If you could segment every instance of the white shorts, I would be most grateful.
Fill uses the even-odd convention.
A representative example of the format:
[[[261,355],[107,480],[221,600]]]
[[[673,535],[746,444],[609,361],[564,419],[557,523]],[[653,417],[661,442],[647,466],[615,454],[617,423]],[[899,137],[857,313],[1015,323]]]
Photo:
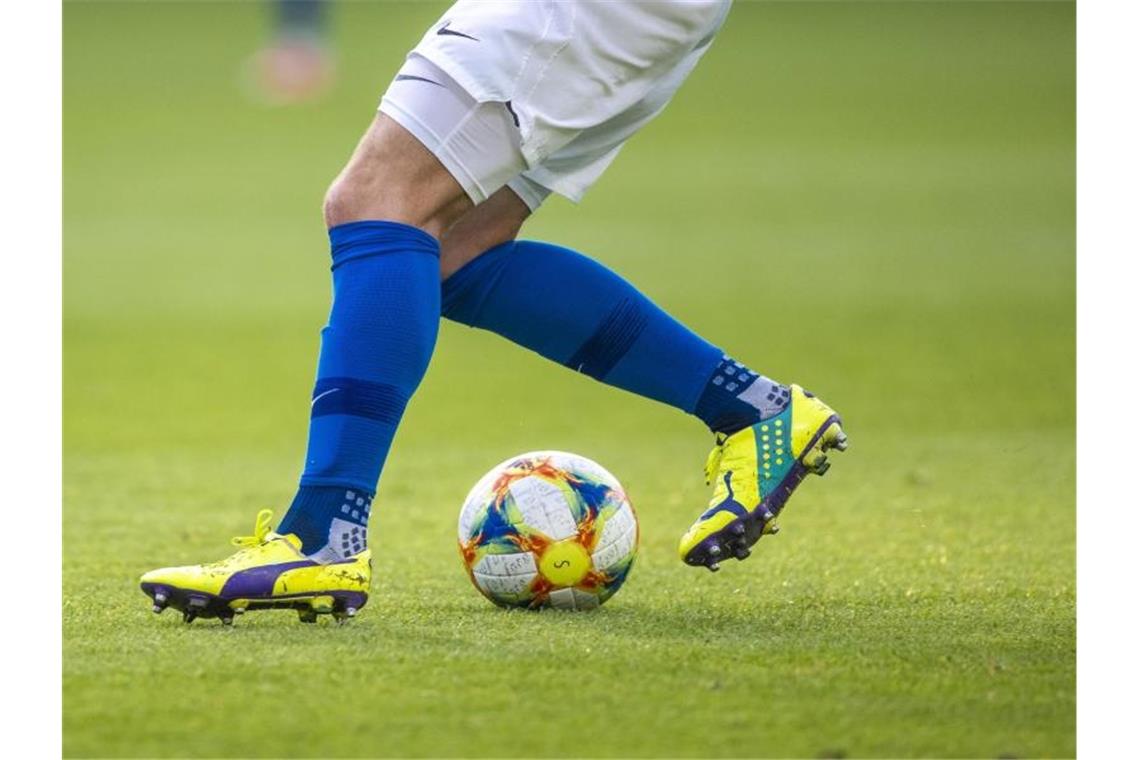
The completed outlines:
[[[578,202],[614,159],[627,139],[661,112],[709,46],[727,14],[731,0],[675,0],[668,2],[596,2],[553,0],[518,0],[511,2],[460,0],[431,28],[413,50],[382,99],[380,110],[410,131],[436,155],[477,204],[506,184],[534,210],[551,191]]]

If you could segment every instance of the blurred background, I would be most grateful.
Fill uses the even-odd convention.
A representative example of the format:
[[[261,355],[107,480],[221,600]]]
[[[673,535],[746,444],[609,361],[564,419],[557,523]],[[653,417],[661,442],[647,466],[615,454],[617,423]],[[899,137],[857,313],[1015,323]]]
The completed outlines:
[[[314,29],[282,37],[270,3],[66,2],[64,18],[65,304],[65,753],[72,755],[522,755],[1049,756],[1074,754],[1074,7],[1072,3],[738,2],[710,52],[661,118],[635,137],[580,207],[555,197],[528,224],[523,236],[561,242],[606,262],[699,332],[764,374],[813,389],[843,413],[853,446],[824,480],[807,484],[774,538],[748,563],[699,577],[675,560],[675,542],[708,497],[700,473],[710,439],[696,420],[576,375],[487,334],[445,322],[429,373],[409,408],[380,485],[374,599],[353,631],[303,631],[291,618],[266,616],[227,632],[151,618],[135,579],[150,567],[220,558],[261,506],[287,507],[302,461],[315,359],[330,293],[321,197],[363,131],[405,53],[447,6],[437,2],[336,3]],[[627,586],[598,616],[559,619],[499,613],[470,589],[454,549],[454,521],[465,492],[488,467],[521,450],[570,449],[599,460],[622,479],[641,515],[642,554]]]

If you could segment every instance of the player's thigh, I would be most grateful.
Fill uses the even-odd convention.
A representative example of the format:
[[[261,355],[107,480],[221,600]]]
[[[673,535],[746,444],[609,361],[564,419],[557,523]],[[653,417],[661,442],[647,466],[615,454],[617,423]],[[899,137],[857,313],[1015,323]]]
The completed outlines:
[[[330,224],[361,218],[386,218],[419,226],[438,237],[472,207],[482,203],[525,168],[516,126],[508,108],[502,103],[477,101],[438,67],[414,55],[405,62],[383,96],[379,114],[329,194]]]
[[[527,167],[519,147],[519,134],[508,107],[502,102],[478,102],[438,67],[415,55],[407,59],[384,95],[380,107],[379,123],[392,125],[400,130],[405,144],[402,149],[422,157],[425,152],[431,157],[429,173],[403,172],[401,177],[413,180],[414,188],[401,184],[385,191],[391,197],[402,193],[422,207],[425,193],[435,202],[442,198],[450,202],[440,234],[471,208],[483,203]]]

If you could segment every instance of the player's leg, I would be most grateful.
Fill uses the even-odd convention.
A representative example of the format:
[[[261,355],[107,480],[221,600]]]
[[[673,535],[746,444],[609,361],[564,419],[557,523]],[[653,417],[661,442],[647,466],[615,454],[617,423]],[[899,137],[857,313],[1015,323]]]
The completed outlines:
[[[438,238],[481,201],[495,219],[502,200],[484,196],[523,167],[509,113],[500,103],[480,104],[447,79],[445,73],[420,61],[407,61],[382,101],[382,112],[328,192],[324,211],[333,244],[334,301],[329,323],[322,335],[322,348],[312,406],[308,454],[298,493],[277,531],[299,537],[306,555],[333,562],[363,550],[370,502],[403,408],[424,374],[435,340],[440,312]],[[471,233],[469,240],[490,245],[500,240]]]
[[[299,490],[276,532],[272,531],[268,509],[259,514],[254,536],[239,540],[242,550],[221,563],[162,569],[145,575],[142,584],[160,612],[167,604],[183,611],[188,619],[201,615],[231,620],[234,612],[284,606],[297,608],[305,622],[324,611],[348,618],[365,602],[371,573],[366,534],[372,496],[402,411],[424,373],[435,342],[440,311],[439,237],[469,210],[525,168],[511,111],[500,102],[477,102],[442,71],[414,57],[407,61],[383,97],[381,112],[328,192],[324,211],[332,247],[334,298],[328,324],[322,332],[322,345],[310,414],[309,444]]]
[[[296,607],[303,621],[312,622],[321,612],[347,619],[366,602],[371,572],[366,533],[371,502],[383,463],[406,404],[426,370],[436,338],[440,308],[438,235],[473,205],[462,188],[430,151],[390,117],[378,115],[329,191],[324,209],[331,245],[334,298],[327,326],[323,329],[316,384],[312,396],[308,450],[299,489],[277,532],[271,531],[271,512],[260,512],[253,536],[234,541],[243,548],[221,563],[159,569],[143,576],[142,589],[153,598],[156,613],[171,605],[191,621],[195,616],[219,617],[228,623],[236,612],[274,607]]]
[[[712,500],[681,540],[680,553],[685,562],[716,568],[721,557],[745,558],[762,533],[775,531],[774,519],[807,472],[824,472],[827,448],[846,446],[837,414],[797,386],[784,386],[731,359],[723,350],[695,334],[606,267],[574,251],[545,243],[508,240],[469,260],[469,251],[454,268],[445,245],[442,268],[451,274],[444,283],[443,314],[455,320],[494,331],[551,359],[601,381],[668,404],[700,417],[717,436],[705,472],[714,490]],[[538,88],[531,100],[515,103],[523,123],[584,124],[584,129],[537,162],[509,185],[532,210],[551,189],[577,201],[612,161],[626,140],[659,114],[706,51],[727,11],[727,3],[670,5],[592,4],[586,14],[641,14],[639,25],[656,23],[663,12],[694,20],[707,11],[696,27],[698,34],[677,46],[666,67],[627,68],[636,75],[621,80],[641,98],[622,109],[609,108],[618,100],[601,97],[595,112],[593,100],[577,100],[568,112],[564,87]],[[608,29],[616,35],[603,47],[619,52],[645,38],[623,39],[614,24],[585,25],[595,31],[573,39],[586,51],[590,50],[598,29]],[[605,114],[605,118],[585,125],[582,114]],[[577,83],[574,70],[561,70],[559,75]]]
[[[388,116],[380,113],[329,190],[323,208],[332,248],[333,305],[324,331],[311,407],[308,450],[299,490],[277,532],[298,536],[305,554],[325,562],[342,560],[365,549],[368,511],[383,464],[405,406],[426,371],[439,327],[438,235],[472,205],[457,182],[419,141]]]
[[[504,195],[498,213],[478,208],[444,239],[442,268],[445,275],[443,313],[453,319],[496,332],[543,355],[607,383],[664,402],[701,417],[718,438],[705,473],[715,488],[712,502],[681,540],[680,552],[686,562],[716,567],[721,556],[744,558],[763,532],[774,532],[774,518],[807,472],[824,472],[827,448],[846,445],[837,414],[797,386],[785,387],[740,364],[678,322],[615,273],[584,256],[554,245],[512,239],[527,210],[535,208],[552,188],[576,200],[602,173],[628,138],[660,112],[706,50],[727,11],[727,4],[716,2],[703,5],[659,6],[591,5],[587,14],[640,13],[638,25],[664,20],[657,13],[679,13],[672,21],[696,21],[694,37],[679,36],[661,61],[670,60],[667,68],[640,68],[631,54],[623,80],[643,96],[626,108],[614,108],[620,97],[566,98],[567,91],[591,91],[575,69],[552,65],[545,73],[550,82],[507,105],[516,127],[531,127],[530,168],[509,185],[526,207]],[[464,57],[479,48],[470,44],[498,34],[496,25],[475,14],[454,19],[465,35],[460,41],[428,34],[421,52],[442,65],[463,67]],[[612,23],[586,24],[575,38],[587,58],[602,47],[620,51],[627,42],[617,38],[596,46],[598,29],[616,30]],[[535,149],[568,137],[564,129],[535,134],[536,125],[580,125],[579,131],[543,157]],[[494,80],[469,76],[474,87]]]
[[[715,567],[720,559],[732,556],[743,559],[760,535],[777,531],[773,520],[806,473],[826,471],[826,449],[846,446],[839,419],[831,409],[798,386],[783,386],[729,357],[723,350],[690,330],[613,271],[573,250],[542,242],[509,240],[472,259],[443,282],[443,315],[455,321],[495,332],[552,360],[605,383],[668,404],[701,418],[718,439],[705,473],[715,491],[710,505],[682,540],[680,551],[685,562]],[[446,237],[443,266],[448,267]]]
[[[826,471],[826,448],[846,445],[836,414],[798,386],[786,387],[729,358],[723,350],[692,332],[613,271],[575,251],[546,243],[514,240],[523,222],[541,199],[541,189],[519,178],[462,217],[441,240],[441,269],[443,276],[443,315],[455,321],[493,331],[548,358],[601,381],[671,405],[700,418],[718,438],[705,475],[715,487],[713,501],[682,540],[681,553],[687,562],[712,566],[723,556],[745,557],[760,534],[776,532],[774,518],[805,473]]]
[[[701,419],[717,437],[706,467],[706,477],[715,490],[709,505],[681,540],[680,553],[685,562],[715,568],[723,557],[745,558],[761,535],[778,531],[774,519],[807,472],[824,473],[828,467],[826,450],[847,446],[838,415],[803,388],[779,384],[729,357],[724,351],[688,329],[625,280],[595,260],[564,247],[513,238],[536,198],[533,186],[516,180],[511,186],[525,198],[502,198],[496,215],[479,206],[442,240],[443,315],[455,321],[489,330],[561,364],[603,382],[676,407]],[[483,243],[503,241],[479,253]]]

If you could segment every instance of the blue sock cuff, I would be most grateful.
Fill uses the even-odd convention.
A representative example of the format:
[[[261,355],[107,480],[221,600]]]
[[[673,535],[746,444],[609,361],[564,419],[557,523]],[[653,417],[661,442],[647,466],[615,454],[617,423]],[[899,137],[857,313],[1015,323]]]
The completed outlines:
[[[333,270],[349,261],[394,253],[421,253],[439,258],[440,248],[439,241],[423,230],[403,223],[381,220],[364,220],[337,225],[328,230],[332,250]]]
[[[443,281],[441,295],[441,313],[445,318],[464,324],[474,326],[484,303],[501,276],[504,262],[515,252],[516,242],[512,240],[491,248],[466,264]]]

